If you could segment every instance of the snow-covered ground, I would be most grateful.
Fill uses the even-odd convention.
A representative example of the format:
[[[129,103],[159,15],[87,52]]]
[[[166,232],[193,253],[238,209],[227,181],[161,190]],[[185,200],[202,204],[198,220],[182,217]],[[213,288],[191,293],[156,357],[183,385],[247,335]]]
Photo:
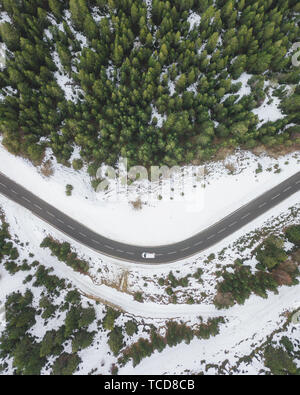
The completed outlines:
[[[130,244],[149,245],[156,245],[167,244],[183,240],[193,235],[209,226],[292,175],[299,171],[300,155],[296,153],[288,155],[276,160],[266,156],[257,157],[249,152],[237,152],[226,160],[206,165],[207,176],[199,181],[188,178],[184,197],[180,196],[172,201],[170,197],[162,200],[151,200],[143,206],[142,210],[134,210],[131,203],[125,199],[126,195],[120,195],[118,200],[109,198],[109,192],[95,192],[92,188],[85,168],[78,172],[58,164],[53,160],[54,175],[48,178],[44,177],[30,162],[10,154],[0,145],[0,171],[38,196],[91,229],[112,239]],[[137,194],[144,202],[148,197],[148,189],[143,185]],[[157,184],[157,194],[169,189],[171,196],[170,185],[166,180],[161,187]],[[73,185],[74,189],[72,196],[68,197],[65,192],[67,183]],[[182,187],[179,181],[173,188],[178,195]],[[257,175],[258,162],[262,165],[263,171]],[[190,173],[200,169],[195,167],[188,169]],[[280,168],[282,172],[276,173],[275,164]],[[225,167],[234,168],[233,174]]]
[[[272,223],[272,215],[267,213],[260,217],[255,221],[208,250],[184,261],[170,264],[159,267],[122,262],[103,256],[72,240],[34,216],[27,210],[0,196],[0,205],[4,210],[7,221],[10,225],[10,233],[17,236],[27,247],[28,252],[34,253],[36,260],[54,266],[59,276],[71,280],[79,290],[86,294],[96,297],[136,316],[147,318],[170,318],[183,317],[187,319],[193,319],[198,316],[217,316],[221,313],[209,302],[191,305],[183,303],[175,305],[154,303],[150,301],[140,303],[134,300],[132,293],[126,293],[107,285],[113,279],[118,282],[116,277],[127,272],[135,277],[139,274],[139,279],[141,283],[156,276],[167,276],[171,269],[175,273],[178,269],[182,276],[193,272],[200,262],[203,268],[210,265],[205,264],[205,258],[212,253],[217,254],[236,240],[256,228],[263,226],[268,219]],[[49,251],[40,248],[41,241],[49,234],[61,241],[69,241],[82,258],[89,262],[94,273],[93,279],[75,272],[52,256]],[[300,192],[278,205],[271,213],[277,215],[288,210],[289,207],[299,204]],[[0,300],[7,292],[6,288],[8,283],[2,279],[2,283],[7,285],[0,287]],[[148,294],[157,292],[154,284],[149,283]],[[211,284],[206,284],[203,290],[207,292],[211,289]],[[228,264],[233,263],[235,258],[228,256]],[[212,271],[216,270],[212,264]],[[134,284],[131,289],[135,291]],[[216,279],[214,278],[213,289]],[[98,274],[98,269],[102,275]]]
[[[0,24],[5,23],[12,23],[11,19],[7,13],[8,12],[1,12],[0,15]]]
[[[264,86],[264,90],[270,89],[270,91],[266,97],[264,101],[259,107],[251,111],[258,116],[259,122],[259,127],[268,122],[274,122],[285,117],[285,116],[281,111],[279,107],[280,103],[280,99],[274,95],[274,88],[270,81],[265,81]],[[242,73],[239,79],[233,81],[233,83],[242,83],[240,90],[236,93],[241,97],[251,94],[251,88],[248,82],[253,76],[253,75],[246,73]],[[222,102],[232,95],[228,94],[222,98]]]
[[[273,96],[274,89],[272,88],[270,93],[271,101],[267,96],[266,98],[262,105],[258,108],[253,110],[252,112],[256,115],[258,116],[260,122],[259,125],[260,126],[267,122],[274,122],[285,117],[285,115],[281,112],[280,107],[280,103],[281,103],[279,98],[275,96]]]
[[[207,340],[193,340],[189,345],[181,344],[173,348],[168,347],[161,353],[155,353],[135,368],[130,363],[119,370],[119,374],[169,374],[197,373],[204,370],[207,364],[221,364],[227,359],[233,367],[241,357],[250,354],[254,345],[259,346],[285,319],[283,313],[300,307],[300,285],[279,288],[279,295],[269,293],[267,300],[252,295],[243,306],[236,305],[228,310],[217,310],[212,303],[216,282],[215,273],[217,264],[224,266],[230,265],[238,256],[232,243],[253,230],[274,222],[274,217],[281,215],[291,207],[299,206],[300,193],[297,193],[271,210],[212,248],[184,261],[158,267],[132,264],[101,256],[67,237],[31,214],[28,210],[0,195],[0,203],[9,224],[12,237],[16,236],[24,245],[21,259],[33,253],[35,259],[47,267],[53,267],[56,275],[67,280],[84,294],[98,299],[101,303],[95,306],[98,321],[103,319],[103,302],[112,305],[148,324],[164,325],[164,320],[177,319],[194,326],[202,316],[205,320],[211,317],[224,316],[227,322],[221,326],[219,335]],[[14,157],[0,147],[0,171],[26,187],[39,196],[58,207],[99,232],[105,232],[105,226],[112,230],[111,222],[115,220],[115,234],[120,238],[129,228],[130,234],[129,240],[136,240],[135,226],[139,226],[137,219],[145,221],[151,210],[158,212],[156,232],[163,223],[168,231],[175,222],[189,224],[183,217],[189,214],[185,204],[181,202],[184,213],[177,213],[172,202],[159,202],[152,206],[146,206],[138,213],[123,202],[113,210],[114,204],[106,200],[103,195],[94,193],[84,170],[77,172],[54,163],[55,176],[45,179],[28,161]],[[226,161],[235,166],[234,174],[230,175],[223,162],[208,166],[209,175],[204,179],[207,187],[203,189],[210,199],[204,199],[209,211],[200,212],[204,219],[200,225],[196,223],[199,213],[195,210],[189,218],[190,224],[195,230],[207,226],[211,217],[213,222],[237,207],[298,171],[300,158],[296,153],[277,160],[262,156],[258,161],[262,166],[263,172],[255,173],[258,166],[257,159],[249,153],[239,153]],[[195,298],[204,291],[208,297],[202,302],[191,305],[181,300],[176,304],[164,303],[165,291],[158,286],[157,279],[168,275],[170,270],[184,276],[200,267],[204,269],[203,284],[198,284],[198,288],[187,290]],[[40,243],[49,234],[61,241],[68,241],[81,257],[87,260],[91,267],[91,277],[81,275],[53,257],[48,249],[40,249]],[[109,352],[106,334],[98,331],[93,346],[79,353],[83,361],[79,374],[86,374],[95,368],[102,373],[110,373],[110,369],[115,360]],[[3,304],[6,295],[17,290],[23,291],[27,288],[23,283],[25,273],[21,272],[12,277],[2,268],[0,274],[0,300]],[[229,250],[223,261],[204,263],[212,252],[217,256],[225,247]],[[123,292],[114,285],[124,273],[128,272],[128,290]],[[38,320],[33,329],[34,335],[41,339],[45,331],[42,321]],[[68,198],[65,194],[65,186],[68,182],[75,186],[74,195]],[[145,297],[143,304],[134,300],[133,293],[137,291],[144,291]],[[256,361],[247,370],[256,374],[263,366],[261,361]],[[171,234],[174,239],[185,237],[188,233],[181,230]],[[162,220],[164,205],[174,217],[168,220],[165,216]],[[64,315],[50,325],[57,328],[63,323]],[[116,215],[128,215],[127,224],[117,220]],[[93,214],[102,219],[97,226],[91,220]],[[0,332],[5,315],[0,306]],[[163,297],[153,300],[146,295],[159,295]],[[216,369],[210,368],[205,374],[216,374]],[[244,255],[250,264],[249,251],[245,250]],[[37,299],[40,289],[33,289]],[[143,336],[142,327],[139,327],[139,336]],[[98,330],[93,323],[90,330]],[[211,202],[214,193],[218,196]],[[143,288],[145,280],[149,286]],[[278,167],[283,171],[275,173]],[[104,218],[109,224],[103,224]],[[68,344],[67,351],[72,350]]]
[[[300,306],[300,285],[293,288],[285,288],[280,290],[279,295],[271,295],[266,300],[253,296],[246,302],[244,306],[235,306],[230,311],[231,317],[226,325],[221,327],[220,334],[207,340],[201,340],[195,339],[189,345],[181,344],[174,348],[167,347],[161,354],[157,352],[149,358],[145,359],[134,370],[130,364],[120,370],[119,374],[145,374],[145,372],[153,374],[181,374],[185,371],[199,372],[201,370],[201,361],[205,361],[206,364],[214,364],[221,365],[224,360],[229,360],[230,364],[234,364],[239,358],[250,353],[253,348],[253,344],[259,344],[263,342],[268,335],[277,328],[279,324],[284,322],[283,312],[290,311]]]
[[[248,355],[253,349],[253,344],[260,345],[285,319],[283,315],[284,311],[291,311],[300,307],[300,285],[292,287],[280,287],[278,296],[270,292],[267,300],[254,296],[250,297],[242,307],[237,305],[227,310],[216,310],[213,305],[207,303],[191,305],[184,304],[178,305],[164,305],[149,302],[139,303],[133,300],[132,296],[107,286],[94,284],[89,277],[78,274],[50,254],[49,250],[39,248],[40,243],[44,237],[50,233],[57,239],[70,241],[77,251],[87,259],[91,258],[91,264],[97,265],[104,265],[108,259],[100,256],[77,243],[70,240],[49,226],[33,216],[30,212],[1,196],[0,204],[10,225],[10,232],[13,238],[17,235],[18,239],[24,244],[20,259],[27,257],[29,252],[34,253],[34,259],[40,261],[44,266],[54,268],[54,272],[58,277],[67,279],[76,288],[85,293],[117,306],[130,314],[148,323],[161,322],[165,319],[180,319],[192,325],[197,322],[199,315],[205,319],[216,316],[225,316],[226,324],[222,325],[220,334],[208,340],[194,340],[188,345],[182,344],[172,348],[167,347],[162,353],[155,353],[150,357],[144,360],[134,369],[130,362],[118,372],[125,375],[142,374],[161,374],[165,373],[174,374],[182,374],[186,371],[196,373],[205,369],[201,361],[205,364],[220,364],[228,358],[230,365],[234,365],[241,356]],[[212,249],[192,259],[179,263],[168,265],[164,269],[152,267],[138,267],[142,278],[169,271],[179,269],[183,272],[190,270],[195,261],[203,261],[205,256],[213,251],[217,253],[238,238],[254,228],[264,225],[268,218],[272,223],[271,213],[267,213],[256,221],[217,245]],[[94,345],[80,353],[83,360],[79,374],[85,374],[94,368],[99,368],[99,364],[105,363],[101,372],[108,372],[114,358],[108,354],[109,350],[106,343],[106,336],[98,331]],[[12,277],[2,268],[0,287],[0,301],[4,300],[6,295],[17,290],[23,291],[27,288],[22,282],[25,274],[21,272]],[[298,193],[272,210],[272,215],[278,215],[286,211],[291,206],[298,205],[300,194]],[[39,320],[33,329],[35,336],[42,337],[45,330]],[[121,265],[128,270],[136,270],[135,265],[115,262],[116,267]],[[104,317],[102,305],[95,306],[98,320]],[[59,321],[53,323],[57,328],[62,322],[64,314]],[[36,297],[41,290],[33,289]],[[216,373],[212,368],[207,373]],[[112,259],[110,268],[114,265]],[[98,329],[91,326],[91,330]]]
[[[198,27],[199,27],[201,20],[201,16],[198,14],[194,12],[193,12],[189,15],[188,20],[189,25],[190,23],[190,31]]]
[[[193,340],[190,345],[182,344],[173,348],[168,347],[161,353],[157,352],[134,369],[130,363],[118,372],[125,375],[143,374],[181,374],[185,372],[197,373],[203,369],[202,363],[219,365],[227,359],[232,366],[240,357],[250,354],[254,344],[258,345],[285,320],[284,313],[300,307],[300,285],[279,288],[278,296],[270,293],[267,300],[252,295],[243,306],[236,305],[228,310],[217,310],[208,298],[205,302],[192,305],[181,302],[177,304],[154,302],[146,298],[143,304],[134,300],[132,293],[142,288],[141,284],[148,280],[147,294],[160,294],[157,284],[149,282],[150,277],[167,276],[170,270],[178,272],[183,276],[200,266],[211,253],[218,253],[225,248],[231,248],[234,241],[251,231],[262,226],[273,217],[287,211],[289,207],[299,205],[299,192],[253,222],[208,250],[184,261],[158,267],[132,264],[102,256],[75,242],[34,216],[28,211],[0,195],[0,204],[10,225],[11,234],[18,237],[23,244],[21,258],[26,258],[30,252],[45,266],[54,268],[54,274],[69,281],[83,293],[115,306],[150,323],[168,319],[180,319],[193,325],[200,317],[207,318],[221,315],[226,317],[226,324],[222,326],[220,334],[208,340]],[[142,183],[135,193],[145,203],[141,211],[135,211],[123,194],[118,201],[112,200],[113,191],[98,193],[93,191],[85,168],[78,172],[60,165],[52,158],[54,175],[46,179],[29,161],[11,155],[0,144],[0,171],[38,196],[97,232],[118,241],[143,245],[166,244],[182,240],[208,227],[239,207],[299,171],[300,157],[299,151],[276,160],[266,156],[256,157],[251,153],[238,151],[226,160],[206,166],[207,174],[204,179],[196,181],[192,174],[198,171],[197,167],[182,169],[190,173],[188,179],[189,187],[184,189],[180,182],[172,185],[176,193],[163,194],[163,200],[148,200],[147,187]],[[92,278],[75,272],[50,254],[49,250],[40,248],[41,241],[49,234],[62,241],[69,241],[79,254],[90,262]],[[103,373],[108,373],[114,359],[109,353],[106,336],[99,332],[96,323],[89,329],[98,331],[94,345],[79,354],[83,360],[80,373],[85,374],[101,365]],[[0,332],[5,318],[3,302],[8,294],[17,290],[24,291],[27,287],[23,282],[25,274],[21,272],[12,277],[0,267]],[[55,75],[68,100],[76,100],[77,93],[70,78],[63,71],[57,52],[52,54],[59,70]],[[265,102],[260,108],[253,111],[259,118],[261,122],[274,121],[283,117],[278,107],[279,100],[275,97],[272,103]],[[204,273],[204,285],[198,288],[197,292],[203,291],[208,294],[213,292],[216,279],[211,278],[216,266]],[[128,272],[130,292],[123,292],[108,284],[122,276],[124,272]],[[246,84],[251,75],[243,74],[237,82],[242,82],[241,96],[249,94],[251,90]],[[32,330],[40,341],[46,331],[39,320]],[[202,21],[198,14],[192,13],[189,18],[191,30]],[[67,183],[74,186],[73,196],[67,198],[65,190]],[[162,186],[157,185],[155,191],[156,196],[170,186],[164,181]],[[86,46],[86,38],[73,30],[82,47]],[[165,119],[153,107],[153,114],[158,120],[159,127]],[[97,320],[103,319],[103,304],[96,308]],[[223,266],[230,264],[235,258],[233,249],[231,256],[226,256]],[[64,315],[58,320],[53,320],[53,328],[62,325]],[[252,371],[256,373],[262,366],[258,360]],[[175,194],[184,190],[184,197],[174,199]],[[35,296],[40,298],[40,289],[33,289]],[[7,15],[2,15],[0,23],[9,19]],[[146,0],[149,16],[151,11],[150,2]],[[99,21],[101,16],[95,14],[94,19]],[[50,158],[52,153],[48,150],[46,159]],[[174,83],[170,82],[170,88],[174,89]],[[78,157],[78,148],[73,157]],[[299,336],[299,330],[292,335]],[[212,368],[208,373],[216,373]]]

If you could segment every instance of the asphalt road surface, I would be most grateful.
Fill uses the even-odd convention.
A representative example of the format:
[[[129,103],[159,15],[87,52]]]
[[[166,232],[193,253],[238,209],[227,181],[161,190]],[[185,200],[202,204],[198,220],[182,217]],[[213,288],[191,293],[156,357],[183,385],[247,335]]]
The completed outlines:
[[[123,260],[137,263],[160,264],[174,262],[191,256],[211,247],[225,238],[238,230],[292,195],[300,190],[300,171],[296,174],[239,209],[212,226],[206,229],[190,238],[178,243],[161,246],[145,247],[126,244],[114,241],[98,234],[58,210],[33,194],[4,175],[0,173],[0,193],[15,202],[29,210],[35,215],[65,234],[82,244],[102,254]],[[145,253],[155,253],[155,259],[148,259],[143,257]]]

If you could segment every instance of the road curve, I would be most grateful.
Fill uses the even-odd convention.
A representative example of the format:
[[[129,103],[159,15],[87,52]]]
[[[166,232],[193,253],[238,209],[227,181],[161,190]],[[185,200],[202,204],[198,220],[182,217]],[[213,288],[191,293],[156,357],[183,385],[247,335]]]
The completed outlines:
[[[144,247],[131,245],[118,242],[109,239],[96,233],[50,205],[4,175],[0,173],[0,193],[11,200],[19,204],[30,211],[35,215],[78,242],[104,255],[123,260],[136,263],[161,264],[177,261],[184,259],[211,247],[233,233],[240,229],[253,220],[300,190],[300,171],[296,174],[226,217],[214,225],[183,241],[176,243],[163,246]],[[142,257],[143,252],[155,253],[155,259],[147,259]]]

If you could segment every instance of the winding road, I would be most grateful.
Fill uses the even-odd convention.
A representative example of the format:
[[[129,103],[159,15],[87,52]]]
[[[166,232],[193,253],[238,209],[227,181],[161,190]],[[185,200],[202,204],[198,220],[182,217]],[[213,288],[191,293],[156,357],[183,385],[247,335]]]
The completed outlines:
[[[216,224],[185,240],[177,243],[161,246],[145,247],[126,244],[111,240],[91,230],[55,208],[39,198],[23,187],[0,173],[0,194],[19,204],[30,211],[35,215],[76,241],[104,255],[123,260],[136,263],[161,264],[182,260],[211,247],[280,203],[300,190],[300,171],[283,182],[224,218]],[[155,253],[155,259],[150,259],[144,258],[144,252],[149,253]]]

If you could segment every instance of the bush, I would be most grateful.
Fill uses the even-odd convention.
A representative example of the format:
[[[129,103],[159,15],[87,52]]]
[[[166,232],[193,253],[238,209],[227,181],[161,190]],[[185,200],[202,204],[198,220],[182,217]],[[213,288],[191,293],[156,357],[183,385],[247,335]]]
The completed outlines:
[[[109,307],[108,308],[106,314],[103,320],[103,328],[107,330],[112,331],[114,327],[115,320],[120,316],[120,313],[117,311]]]
[[[214,301],[215,305],[219,308],[227,308],[235,302],[242,304],[249,298],[252,292],[253,292],[262,297],[266,297],[266,290],[276,291],[278,286],[277,282],[273,278],[272,274],[260,271],[252,274],[249,266],[244,266],[236,269],[234,273],[223,272],[223,276],[224,280],[218,284],[218,293]]]
[[[135,300],[141,303],[143,302],[143,296],[141,292],[136,292],[134,295],[134,300]]]
[[[125,325],[125,328],[127,335],[131,337],[132,336],[138,332],[138,328],[135,322],[133,321],[127,321]]]
[[[72,185],[68,184],[67,186],[66,184],[66,194],[67,196],[71,196],[72,194],[72,192],[74,188]]]
[[[85,349],[91,345],[93,341],[95,333],[88,332],[85,330],[80,330],[79,332],[75,333],[75,334],[72,340],[72,352],[75,353],[84,349]]]
[[[80,357],[76,354],[70,354],[65,352],[57,358],[53,365],[52,372],[53,375],[73,375],[81,361]]]
[[[288,240],[292,243],[298,246],[300,246],[300,225],[295,225],[288,228],[285,233]]]
[[[124,337],[122,333],[122,329],[119,327],[115,327],[109,334],[108,343],[112,352],[116,356],[118,355],[123,346],[123,341]]]
[[[78,171],[82,169],[83,165],[83,161],[80,159],[75,159],[74,161],[73,159],[72,165],[75,171],[76,170]]]
[[[274,236],[270,236],[255,250],[256,258],[260,264],[261,264],[266,268],[270,270],[286,260],[287,260],[288,256],[283,248],[284,244],[284,240],[278,237]]]
[[[265,366],[269,368],[272,374],[277,375],[295,375],[297,371],[297,367],[296,365],[286,351],[281,348],[275,348],[271,346],[267,346],[264,353],[265,362]]]
[[[79,259],[76,253],[72,252],[70,244],[66,242],[60,243],[50,237],[46,237],[41,244],[41,248],[49,248],[54,256],[56,256],[58,259],[74,269],[74,270],[79,272],[85,274],[89,271],[89,265],[87,261]]]

